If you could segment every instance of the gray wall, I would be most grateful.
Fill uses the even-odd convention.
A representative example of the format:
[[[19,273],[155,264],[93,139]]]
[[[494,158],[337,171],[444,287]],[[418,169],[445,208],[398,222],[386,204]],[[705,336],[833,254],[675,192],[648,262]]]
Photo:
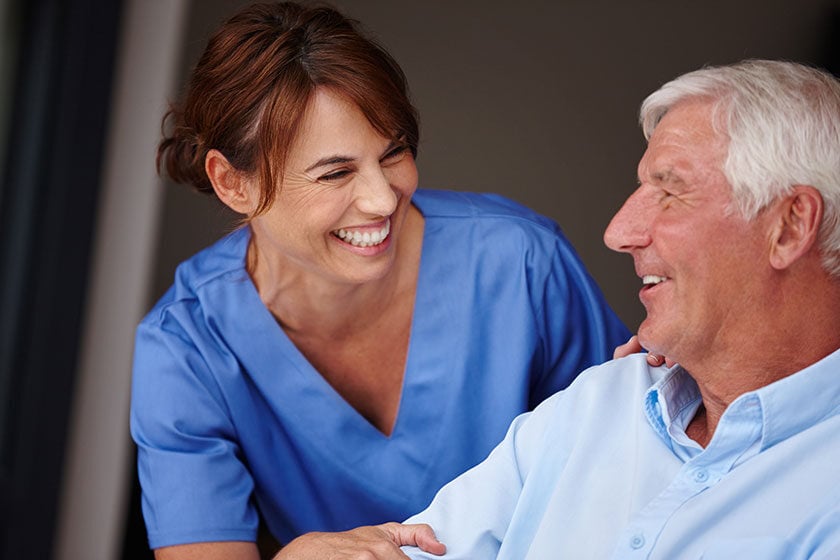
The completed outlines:
[[[718,0],[701,2],[650,0],[617,2],[577,0],[508,2],[356,0],[336,0],[333,4],[357,19],[391,51],[406,72],[421,118],[420,179],[423,187],[503,193],[559,221],[611,303],[631,329],[635,329],[644,312],[636,297],[639,286],[629,256],[613,254],[603,246],[602,234],[610,218],[635,186],[636,164],[645,146],[636,122],[638,106],[645,95],[674,76],[705,64],[725,63],[749,57],[791,59],[824,64],[831,27],[840,6],[839,0]],[[155,296],[171,282],[174,265],[225,228],[229,215],[181,188],[168,188]],[[183,66],[185,72],[199,54],[209,29],[244,2],[233,0],[195,0],[193,4]]]

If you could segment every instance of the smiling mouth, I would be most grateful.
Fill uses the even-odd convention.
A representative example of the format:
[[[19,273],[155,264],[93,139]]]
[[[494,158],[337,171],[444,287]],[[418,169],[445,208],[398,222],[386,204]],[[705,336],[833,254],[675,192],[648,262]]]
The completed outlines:
[[[357,230],[356,231],[341,229],[332,232],[332,234],[345,242],[357,247],[369,247],[378,245],[384,242],[390,233],[390,228],[391,222],[389,218],[383,227],[378,230],[361,232]]]
[[[642,282],[645,287],[650,286],[656,285],[667,280],[667,278],[662,276],[652,275],[644,275],[642,278]]]

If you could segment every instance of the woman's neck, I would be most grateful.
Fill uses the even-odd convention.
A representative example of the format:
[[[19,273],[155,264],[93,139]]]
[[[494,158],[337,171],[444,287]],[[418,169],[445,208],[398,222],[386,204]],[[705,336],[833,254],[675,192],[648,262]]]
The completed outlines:
[[[424,223],[420,212],[411,206],[397,241],[395,257],[392,266],[382,278],[363,283],[340,282],[332,281],[280,259],[261,256],[252,239],[248,252],[249,271],[262,300],[286,331],[309,334],[317,333],[325,337],[339,336],[349,329],[359,330],[398,303],[404,304],[406,295],[410,294],[412,303],[418,274]]]

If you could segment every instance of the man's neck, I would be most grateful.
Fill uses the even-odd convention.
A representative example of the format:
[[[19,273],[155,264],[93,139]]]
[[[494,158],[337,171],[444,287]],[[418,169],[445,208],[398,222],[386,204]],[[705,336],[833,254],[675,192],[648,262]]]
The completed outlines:
[[[685,431],[690,437],[704,447],[711,441],[718,423],[726,409],[734,400],[745,393],[759,389],[795,373],[822,359],[840,348],[840,291],[834,282],[819,287],[805,296],[821,295],[812,298],[804,297],[797,302],[786,300],[773,315],[762,322],[756,322],[751,330],[740,337],[728,337],[726,344],[715,344],[716,351],[704,352],[694,360],[687,360],[679,362],[697,382],[703,403]]]
[[[687,436],[696,442],[704,448],[707,446],[711,439],[713,432],[709,431],[710,427],[707,421],[707,417],[705,405],[701,404],[693,419],[689,423],[685,430]]]

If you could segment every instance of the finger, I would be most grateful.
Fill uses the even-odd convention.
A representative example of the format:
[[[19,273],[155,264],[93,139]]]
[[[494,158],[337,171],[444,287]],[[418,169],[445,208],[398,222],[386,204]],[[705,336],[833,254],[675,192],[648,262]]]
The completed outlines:
[[[652,366],[660,366],[665,362],[665,358],[662,356],[657,354],[649,353],[646,358],[648,363]]]
[[[639,344],[637,336],[633,335],[627,342],[615,348],[613,358],[616,359],[627,356],[634,353],[640,352],[642,349],[640,344]]]
[[[388,523],[380,526],[380,528],[389,534],[393,542],[399,546],[407,545],[418,547],[424,551],[437,555],[443,555],[446,551],[446,546],[437,539],[433,530],[428,524],[410,524]]]

